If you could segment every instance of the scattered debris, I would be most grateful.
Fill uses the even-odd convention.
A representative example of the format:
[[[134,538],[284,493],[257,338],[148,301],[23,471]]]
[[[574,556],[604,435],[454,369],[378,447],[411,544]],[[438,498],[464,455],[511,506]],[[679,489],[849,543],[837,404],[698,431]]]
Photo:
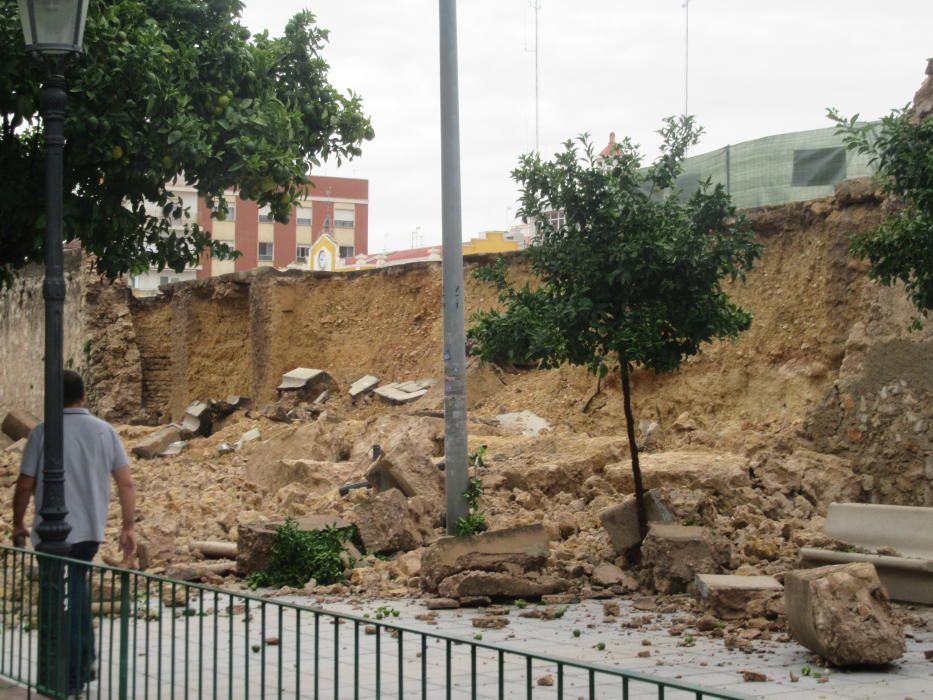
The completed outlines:
[[[621,503],[604,510],[599,514],[600,520],[607,533],[617,553],[623,554],[642,541],[638,522],[636,497],[630,496]],[[673,523],[674,518],[657,489],[650,489],[645,494],[645,503],[649,522]]]
[[[491,615],[490,616],[478,617],[472,619],[472,626],[477,628],[488,629],[500,629],[508,625],[509,621],[507,617],[499,615]]]
[[[178,425],[171,424],[158,429],[151,433],[137,443],[131,450],[134,455],[143,459],[152,459],[158,456],[168,448],[171,444],[181,440],[181,432]]]
[[[355,400],[360,397],[373,391],[379,383],[379,379],[375,376],[371,375],[365,375],[351,384],[348,391],[351,400]]]
[[[28,412],[15,409],[8,412],[0,426],[0,430],[15,442],[28,437],[33,428],[41,422],[39,418]]]
[[[281,381],[277,388],[279,392],[301,391],[317,395],[333,381],[330,376],[325,370],[299,367],[282,375]]]
[[[392,383],[375,388],[373,391],[379,398],[388,403],[397,405],[411,402],[420,398],[426,394],[430,387],[434,385],[435,380],[431,379],[422,380],[399,383]]]

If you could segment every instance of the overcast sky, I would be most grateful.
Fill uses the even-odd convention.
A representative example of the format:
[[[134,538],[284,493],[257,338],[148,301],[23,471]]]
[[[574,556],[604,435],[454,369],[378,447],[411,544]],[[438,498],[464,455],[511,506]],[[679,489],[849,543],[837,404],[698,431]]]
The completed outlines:
[[[696,153],[761,136],[830,125],[824,114],[828,105],[872,119],[908,102],[923,80],[926,57],[933,56],[933,1],[919,0],[689,0],[689,108],[707,132]],[[290,15],[309,8],[332,34],[325,52],[334,86],[359,92],[376,129],[376,139],[364,145],[364,156],[338,170],[329,166],[324,173],[370,179],[370,252],[411,247],[413,233],[419,226],[425,246],[441,242],[438,22],[437,0],[246,0],[244,23],[252,30],[280,33]],[[649,156],[656,153],[657,131],[662,117],[683,112],[685,21],[684,0],[539,0],[540,148],[549,156],[568,138],[589,131],[600,148],[611,131],[634,138]],[[515,219],[517,189],[509,175],[520,154],[535,147],[534,0],[459,0],[458,7],[463,223],[464,239],[484,230],[507,228]]]

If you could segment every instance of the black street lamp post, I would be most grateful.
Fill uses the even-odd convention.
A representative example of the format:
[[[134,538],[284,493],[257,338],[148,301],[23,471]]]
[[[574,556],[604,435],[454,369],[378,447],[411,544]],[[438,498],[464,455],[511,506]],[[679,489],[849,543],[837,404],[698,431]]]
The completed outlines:
[[[44,434],[43,452],[41,522],[36,529],[40,542],[37,547],[40,552],[62,556],[70,552],[66,540],[71,529],[66,520],[67,512],[64,493],[65,479],[63,460],[63,318],[65,294],[63,267],[63,177],[64,125],[67,102],[65,68],[82,53],[83,34],[89,0],[18,0],[27,52],[45,64],[47,75],[41,91],[40,104],[45,136],[46,178],[46,224],[45,257],[46,272],[43,293],[45,301]],[[68,691],[68,673],[69,641],[65,639],[64,582],[64,566],[58,559],[40,560],[39,575],[39,618],[38,685],[41,691],[54,696],[64,696]]]

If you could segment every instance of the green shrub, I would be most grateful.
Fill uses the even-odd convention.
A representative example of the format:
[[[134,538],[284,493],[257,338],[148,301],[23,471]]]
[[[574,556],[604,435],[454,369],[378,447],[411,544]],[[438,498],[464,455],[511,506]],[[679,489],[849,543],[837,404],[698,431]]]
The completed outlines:
[[[254,588],[259,586],[278,587],[286,586],[299,587],[305,585],[312,577],[319,584],[328,585],[343,579],[344,565],[340,555],[344,550],[343,544],[352,537],[352,528],[327,527],[322,530],[301,531],[295,520],[287,519],[284,525],[278,527],[272,541],[272,559],[267,569],[250,575],[247,583]]]

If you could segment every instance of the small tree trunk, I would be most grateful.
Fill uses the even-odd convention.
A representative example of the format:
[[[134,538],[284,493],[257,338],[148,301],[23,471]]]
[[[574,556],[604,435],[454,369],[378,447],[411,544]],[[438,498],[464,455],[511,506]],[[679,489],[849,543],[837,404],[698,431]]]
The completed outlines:
[[[636,506],[640,535],[642,540],[646,537],[648,532],[647,515],[642,478],[640,469],[638,448],[636,439],[634,418],[631,407],[631,391],[629,377],[629,368],[628,363],[623,361],[620,365],[626,424],[631,456],[631,463],[635,490]]]
[[[582,409],[582,413],[587,413],[591,405],[595,398],[601,394],[601,375],[597,374],[597,380],[596,387],[594,392],[587,400],[584,405]]]

